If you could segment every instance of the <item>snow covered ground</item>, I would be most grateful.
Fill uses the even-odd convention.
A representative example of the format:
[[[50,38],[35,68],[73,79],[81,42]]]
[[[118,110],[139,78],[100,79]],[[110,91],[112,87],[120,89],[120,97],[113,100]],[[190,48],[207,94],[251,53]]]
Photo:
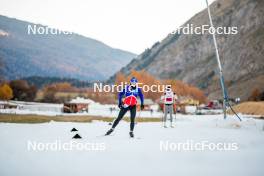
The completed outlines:
[[[63,113],[63,104],[42,103],[34,102],[12,101],[0,101],[0,104],[9,103],[19,106],[15,109],[1,109],[0,107],[0,113],[9,114],[35,115],[56,116],[62,116],[60,115],[69,116],[75,115],[78,116],[86,116],[88,115],[93,116],[116,117],[118,116],[119,110],[119,109],[116,104],[101,104],[93,101],[89,99],[85,99],[78,97],[76,98],[78,99],[74,99],[70,102],[75,103],[73,102],[85,103],[89,103],[89,108],[88,112],[72,113]],[[162,113],[159,109],[159,104],[155,104],[150,106],[150,108],[154,111],[146,110],[140,111],[140,113],[138,113],[138,116],[148,118],[148,117],[155,118],[161,118],[163,115],[163,111]],[[204,114],[221,114],[223,110],[219,109],[217,109],[207,110],[203,109],[196,112],[198,112]],[[185,110],[187,114],[195,114],[197,107],[195,106],[187,106],[186,105]],[[130,116],[128,112],[125,116],[128,117]]]
[[[74,115],[79,116],[85,116],[89,115],[94,116],[114,117],[118,117],[117,116],[119,112],[119,109],[116,104],[108,104],[104,105],[99,103],[93,102],[89,105],[89,111],[87,112],[73,113],[64,113],[62,112],[63,106],[63,104],[53,104],[43,103],[29,102],[15,101],[11,101],[11,103],[18,105],[18,108],[14,109],[0,109],[0,113],[7,114],[12,114],[35,115],[56,116],[61,115],[70,116]],[[158,105],[152,105],[151,107],[153,110],[153,114],[149,111],[141,111],[141,112],[137,114],[141,117],[148,117],[159,118],[163,116],[163,113],[158,111]],[[90,102],[92,100],[86,99],[82,99],[84,100],[80,103],[86,102]],[[128,117],[130,113],[128,113],[124,116]],[[2,103],[7,103],[5,102],[2,101]],[[112,111],[109,109],[113,109]],[[71,101],[74,102],[76,101]]]
[[[264,176],[264,171],[263,167],[264,159],[264,133],[263,129],[264,121],[247,118],[243,118],[243,122],[239,122],[235,118],[230,118],[224,121],[221,115],[204,116],[178,115],[174,128],[161,128],[161,123],[138,123],[135,128],[136,139],[131,139],[128,137],[129,125],[127,122],[121,122],[112,136],[104,137],[101,136],[110,126],[105,122],[96,121],[92,123],[74,123],[56,122],[37,124],[20,124],[0,123],[0,137],[1,141],[0,150],[0,176],[12,176],[16,175],[25,176],[32,176],[36,175],[40,176],[53,175],[71,176],[76,175],[80,176],[84,175],[99,176],[141,176],[146,175],[157,176],[196,175],[221,176],[226,175],[231,176],[235,175],[244,176]],[[223,143],[227,145],[236,145],[229,150],[211,150],[208,148],[196,151],[177,147],[181,150],[175,150],[175,146],[181,143],[186,144],[198,144],[205,143],[216,144]],[[44,151],[40,144],[48,144],[46,143],[61,144],[78,143],[79,146],[87,145],[89,150],[60,150],[53,146]],[[77,128],[79,133],[84,139],[71,139],[74,133],[70,131],[73,127]],[[27,145],[34,143],[39,145],[39,150],[35,151]],[[163,144],[170,144],[166,151]],[[197,145],[194,149],[199,149]]]

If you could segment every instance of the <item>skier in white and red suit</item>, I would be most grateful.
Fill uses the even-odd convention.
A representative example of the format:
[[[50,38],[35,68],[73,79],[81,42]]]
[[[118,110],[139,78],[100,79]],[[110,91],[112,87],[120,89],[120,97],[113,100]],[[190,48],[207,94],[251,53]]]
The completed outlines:
[[[171,127],[173,127],[173,119],[172,115],[173,111],[173,106],[175,102],[178,98],[176,94],[174,93],[173,92],[170,86],[167,86],[163,96],[162,95],[162,99],[164,104],[164,116],[163,120],[164,124],[164,127],[167,128],[166,122],[167,120],[167,114],[169,113],[170,115]]]
[[[119,115],[118,116],[113,123],[112,127],[110,130],[109,129],[105,135],[109,135],[113,132],[115,128],[118,124],[119,122],[124,116],[129,109],[130,113],[130,131],[129,133],[130,137],[134,137],[134,133],[133,132],[135,124],[137,101],[137,97],[139,96],[141,103],[141,110],[145,109],[144,108],[144,97],[141,88],[139,88],[137,84],[138,82],[138,81],[134,76],[130,81],[130,85],[125,87],[122,92],[120,92],[118,96],[119,98],[119,102],[118,106],[120,109]],[[122,103],[122,98],[125,97],[124,101]]]

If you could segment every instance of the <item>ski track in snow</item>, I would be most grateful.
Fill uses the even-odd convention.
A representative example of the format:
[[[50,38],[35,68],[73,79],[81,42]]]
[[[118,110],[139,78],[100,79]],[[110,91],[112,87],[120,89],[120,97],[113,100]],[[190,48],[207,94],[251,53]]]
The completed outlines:
[[[249,175],[260,176],[264,175],[264,171],[262,167],[264,162],[264,133],[263,129],[264,121],[246,118],[241,123],[234,117],[223,120],[221,115],[208,116],[182,115],[178,115],[174,128],[161,129],[161,123],[138,123],[135,127],[135,135],[136,139],[130,139],[128,134],[129,130],[129,123],[121,121],[111,136],[101,137],[110,127],[106,122],[95,121],[91,123],[54,122],[37,124],[22,124],[0,123],[0,136],[1,142],[0,149],[0,160],[1,164],[0,171],[0,176],[30,176],[36,175],[40,176],[53,175],[71,176],[75,175],[82,176],[121,176],[150,175],[155,176],[198,175],[215,176],[232,175],[247,176]],[[69,131],[74,127],[77,128],[79,133],[84,139],[74,140],[81,143],[90,142],[105,143],[106,151],[28,151],[27,146],[27,141],[52,142],[59,140],[62,142],[69,142],[75,133]],[[210,142],[234,142],[238,143],[239,149],[235,151],[160,151],[160,141],[181,142],[185,142],[188,140],[199,142],[206,140]]]

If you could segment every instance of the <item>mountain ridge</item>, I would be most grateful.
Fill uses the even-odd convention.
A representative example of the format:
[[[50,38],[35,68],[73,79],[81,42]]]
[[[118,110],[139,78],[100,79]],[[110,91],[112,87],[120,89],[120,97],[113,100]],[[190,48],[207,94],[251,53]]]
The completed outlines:
[[[130,52],[115,48],[113,48],[98,40],[86,37],[82,35],[74,33],[69,35],[63,34],[54,35],[50,34],[40,35],[27,35],[27,25],[36,25],[39,27],[48,27],[43,25],[42,25],[7,17],[0,15],[0,57],[2,57],[4,67],[3,71],[6,78],[9,79],[17,79],[22,77],[39,76],[51,76],[67,77],[85,80],[104,80],[114,73],[136,56],[136,55]]]
[[[242,1],[230,0],[217,0],[210,5],[214,26],[230,27],[234,26],[238,27],[238,35],[217,35],[217,39],[227,88],[231,97],[240,97],[244,100],[248,98],[254,89],[264,90],[264,64],[263,60],[264,52],[264,21],[263,17],[264,1],[258,0],[246,0]],[[123,67],[120,71],[127,75],[132,70],[144,70],[161,79],[178,79],[203,89],[210,99],[219,99],[222,95],[218,75],[218,69],[212,35],[207,33],[202,35],[170,34],[160,42],[155,43],[151,48],[146,50],[136,58],[131,61],[127,66]],[[198,13],[181,26],[192,24],[195,26],[209,25],[209,20],[206,8]],[[114,80],[114,74],[109,81]],[[249,87],[245,85],[254,85]]]

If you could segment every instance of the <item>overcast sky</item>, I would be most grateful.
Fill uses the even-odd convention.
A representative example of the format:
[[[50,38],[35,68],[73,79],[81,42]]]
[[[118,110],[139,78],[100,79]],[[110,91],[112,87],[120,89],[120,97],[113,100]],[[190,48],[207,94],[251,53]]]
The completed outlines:
[[[123,49],[129,51],[139,54],[147,48],[152,46],[155,42],[161,40],[171,32],[181,25],[194,15],[205,8],[206,6],[205,0],[0,0],[0,14],[35,23],[46,25],[64,30],[71,31],[99,40],[115,48]],[[209,0],[209,3],[213,2],[215,0]]]

